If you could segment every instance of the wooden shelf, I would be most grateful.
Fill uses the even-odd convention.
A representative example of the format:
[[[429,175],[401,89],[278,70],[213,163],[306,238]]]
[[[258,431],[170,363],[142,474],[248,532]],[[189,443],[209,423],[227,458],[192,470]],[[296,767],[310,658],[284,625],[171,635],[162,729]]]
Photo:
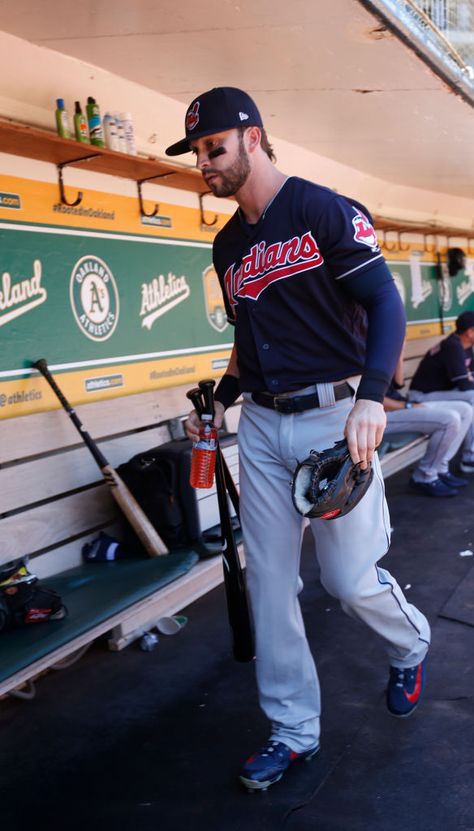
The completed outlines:
[[[201,197],[210,191],[198,170],[155,159],[129,155],[62,138],[51,132],[26,125],[0,120],[0,152],[49,162],[59,167],[68,166],[86,169],[95,172],[133,180],[140,184],[147,181],[158,183],[174,188],[196,193]],[[411,223],[406,221],[374,216],[374,227],[383,233],[416,233],[434,239],[438,236],[455,237],[463,237],[470,243],[474,238],[474,230],[438,225],[434,223]],[[201,202],[201,219],[204,220]]]
[[[385,217],[374,216],[374,227],[378,230],[384,232],[395,232],[398,234],[405,233],[420,234],[434,239],[439,236],[448,238],[463,238],[470,240],[474,240],[474,230],[465,229],[457,227],[443,225],[435,223],[418,223],[394,219],[390,219]]]
[[[52,163],[58,166],[80,167],[91,171],[143,182],[149,180],[171,187],[194,192],[202,195],[210,192],[200,173],[196,170],[153,159],[130,155],[81,143],[71,139],[64,139],[53,133],[26,125],[0,121],[0,152]]]

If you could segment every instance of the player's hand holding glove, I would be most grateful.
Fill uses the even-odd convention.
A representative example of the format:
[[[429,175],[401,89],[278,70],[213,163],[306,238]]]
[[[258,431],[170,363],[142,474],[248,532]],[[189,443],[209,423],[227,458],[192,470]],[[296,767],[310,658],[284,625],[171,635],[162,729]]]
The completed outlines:
[[[373,472],[370,463],[365,470],[353,462],[345,439],[335,443],[333,447],[319,452],[313,449],[307,458],[297,466],[293,480],[292,491],[293,502],[298,512],[308,518],[334,519],[351,511],[363,497],[372,480]]]
[[[344,433],[352,459],[356,463],[360,463],[362,470],[371,463],[376,449],[381,443],[386,424],[386,416],[382,404],[375,401],[364,399],[358,399],[348,416]]]

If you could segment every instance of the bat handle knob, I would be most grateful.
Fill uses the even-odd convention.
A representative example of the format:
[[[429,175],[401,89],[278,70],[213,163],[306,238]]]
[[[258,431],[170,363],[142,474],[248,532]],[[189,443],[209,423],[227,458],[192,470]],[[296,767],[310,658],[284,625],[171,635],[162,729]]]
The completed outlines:
[[[195,410],[199,417],[201,417],[204,407],[204,403],[202,399],[202,394],[200,389],[201,388],[197,387],[190,390],[186,393],[186,397],[191,401]]]
[[[214,414],[214,395],[213,391],[215,386],[215,382],[212,378],[208,380],[204,380],[199,382],[199,388],[203,394],[205,405],[205,411],[213,416]]]

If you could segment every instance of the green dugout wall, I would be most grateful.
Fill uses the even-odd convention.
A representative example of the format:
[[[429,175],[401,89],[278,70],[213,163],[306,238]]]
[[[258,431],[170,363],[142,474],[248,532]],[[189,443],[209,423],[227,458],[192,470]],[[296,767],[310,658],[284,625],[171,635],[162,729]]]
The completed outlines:
[[[194,382],[205,376],[218,376],[225,370],[232,345],[232,330],[226,320],[216,274],[212,266],[212,242],[215,231],[199,226],[199,210],[164,204],[155,218],[140,217],[135,199],[90,191],[77,211],[58,204],[56,187],[52,184],[2,177],[0,199],[0,420],[58,407],[57,402],[42,378],[30,369],[32,362],[44,356],[54,372],[62,374],[61,384],[68,398],[75,404]],[[406,309],[409,339],[447,333],[458,314],[466,308],[474,308],[474,262],[450,279],[444,268],[442,280],[433,257],[419,250],[414,242],[406,252],[384,252]],[[226,219],[220,215],[218,228]]]

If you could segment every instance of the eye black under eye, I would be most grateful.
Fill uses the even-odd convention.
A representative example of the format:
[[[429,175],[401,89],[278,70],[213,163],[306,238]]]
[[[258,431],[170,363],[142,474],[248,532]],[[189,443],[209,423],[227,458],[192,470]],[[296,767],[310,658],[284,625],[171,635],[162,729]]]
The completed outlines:
[[[209,151],[208,153],[208,157],[209,159],[213,159],[221,155],[226,153],[226,149],[222,146],[216,148]]]

